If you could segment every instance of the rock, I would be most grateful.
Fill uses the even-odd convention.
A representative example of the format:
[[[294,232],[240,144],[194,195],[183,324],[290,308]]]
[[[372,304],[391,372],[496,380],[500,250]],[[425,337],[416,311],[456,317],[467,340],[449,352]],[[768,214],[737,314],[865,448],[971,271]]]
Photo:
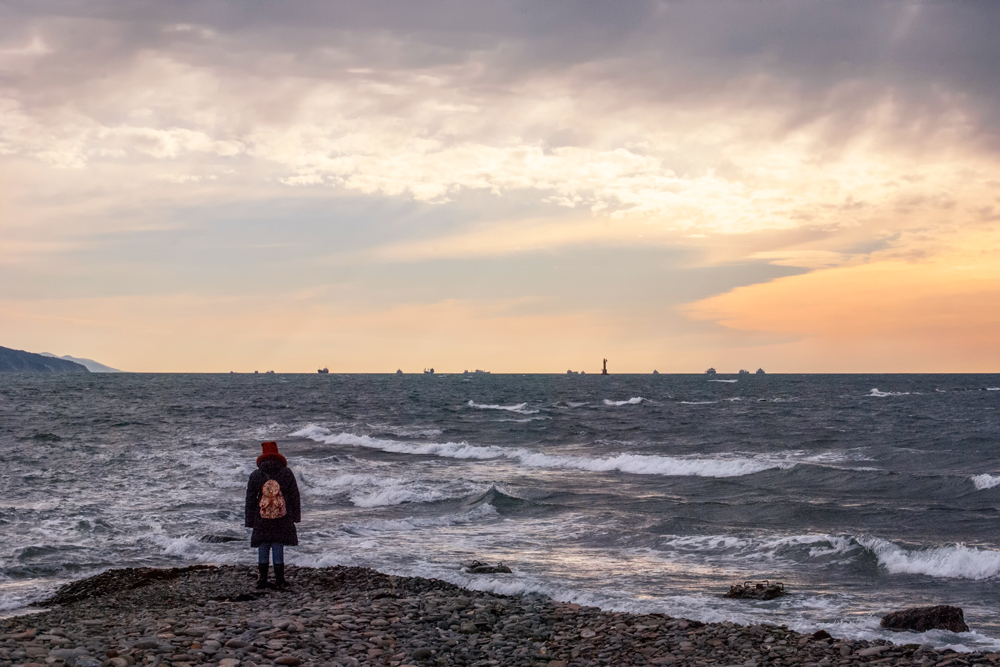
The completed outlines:
[[[893,647],[892,646],[884,645],[878,646],[874,646],[858,651],[857,655],[861,657],[869,657],[877,655]]]
[[[250,645],[249,642],[244,641],[238,638],[234,638],[229,640],[225,643],[225,647],[229,648],[238,649],[244,648]]]
[[[433,653],[431,649],[425,648],[418,648],[413,652],[412,656],[414,660],[428,660],[432,657]]]
[[[102,662],[90,656],[79,656],[71,663],[76,667],[101,667]]]
[[[814,641],[818,641],[822,640],[831,639],[832,637],[829,633],[824,630],[820,630],[812,634],[810,638]]]
[[[939,605],[930,607],[912,608],[890,613],[883,617],[880,626],[893,631],[904,631],[923,632],[933,629],[942,629],[958,633],[968,632],[969,628],[964,620],[964,613],[961,608],[945,605]]]
[[[770,600],[782,596],[786,594],[783,583],[779,582],[772,583],[766,580],[758,583],[746,581],[742,584],[733,585],[724,597],[728,598],[739,599]]]
[[[281,665],[285,665],[289,667],[296,667],[301,664],[301,660],[299,658],[292,656],[283,656],[274,660],[274,664]]]
[[[463,563],[465,573],[480,574],[507,573],[513,573],[510,569],[501,562],[494,566],[476,560],[467,563]]]
[[[78,657],[88,655],[88,650],[81,648],[75,648],[73,649],[54,649],[48,652],[48,657],[63,660],[68,663],[70,663]]]
[[[230,658],[226,658],[219,661],[219,667],[239,667],[240,662],[238,659]]]
[[[129,663],[125,658],[121,657],[113,657],[108,660],[108,664],[112,667],[129,667]]]

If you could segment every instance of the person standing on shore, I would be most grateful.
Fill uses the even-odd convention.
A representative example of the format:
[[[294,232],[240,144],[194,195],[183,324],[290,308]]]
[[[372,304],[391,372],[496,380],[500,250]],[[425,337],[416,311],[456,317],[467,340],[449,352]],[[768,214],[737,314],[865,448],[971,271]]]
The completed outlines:
[[[262,442],[262,453],[256,461],[258,469],[251,474],[247,484],[245,514],[245,526],[253,529],[250,546],[258,548],[258,576],[256,588],[262,589],[267,587],[269,555],[273,557],[276,588],[285,588],[283,546],[296,546],[298,542],[295,524],[301,521],[300,497],[295,476],[287,466],[287,459],[279,453],[276,441]]]

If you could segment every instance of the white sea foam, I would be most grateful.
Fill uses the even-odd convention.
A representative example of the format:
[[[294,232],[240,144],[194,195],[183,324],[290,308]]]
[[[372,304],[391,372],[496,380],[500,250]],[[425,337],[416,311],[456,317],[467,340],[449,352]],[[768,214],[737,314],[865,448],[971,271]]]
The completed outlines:
[[[291,434],[329,444],[356,446],[396,453],[437,456],[448,458],[485,460],[498,459],[514,460],[529,467],[584,470],[595,472],[623,472],[633,474],[674,476],[733,477],[753,474],[770,469],[788,469],[797,464],[788,458],[769,455],[738,455],[726,454],[709,457],[677,457],[642,455],[622,453],[606,458],[595,458],[565,455],[547,454],[522,448],[507,448],[495,446],[476,446],[465,443],[409,443],[344,433],[335,434],[320,426],[311,425]]]
[[[985,389],[988,391],[1000,391],[1000,387],[990,387]]]
[[[648,400],[642,397],[633,397],[626,400],[619,401],[615,401],[607,399],[604,399],[603,404],[611,406],[636,405]]]
[[[886,540],[879,538],[864,537],[857,540],[875,554],[880,565],[892,574],[921,574],[934,577],[982,580],[997,577],[1000,573],[1000,551],[969,547],[961,543],[947,546],[913,550],[906,549]]]
[[[421,487],[406,480],[394,480],[395,484],[366,493],[355,493],[350,496],[351,503],[359,507],[375,507],[396,505],[406,503],[419,503],[436,502],[469,496],[470,492],[459,489]]]
[[[855,461],[873,461],[873,458],[863,453],[857,448],[852,450],[833,450],[809,455],[805,457],[805,461],[822,464]]]
[[[984,490],[1000,486],[1000,476],[995,476],[987,474],[980,474],[970,478],[977,490]]]
[[[825,534],[793,535],[748,538],[729,535],[704,535],[671,537],[663,542],[663,547],[668,549],[686,553],[703,554],[722,553],[735,560],[772,561],[779,557],[780,552],[792,548],[808,548],[808,557],[813,558],[822,558],[838,555],[846,555],[853,551],[860,549],[860,545],[849,535],[836,536]]]
[[[714,404],[718,403],[718,401],[679,401],[679,404],[690,405],[705,405]]]
[[[876,388],[872,388],[870,392],[867,396],[872,397],[882,397],[897,396],[910,395],[910,392],[883,392]]]
[[[485,410],[499,410],[515,412],[522,414],[536,414],[540,410],[528,409],[526,402],[507,406],[495,404],[476,404],[473,400],[469,400],[467,404],[470,407]]]
[[[736,383],[739,381],[736,379],[712,379],[707,381],[710,381],[708,382],[727,383]]]

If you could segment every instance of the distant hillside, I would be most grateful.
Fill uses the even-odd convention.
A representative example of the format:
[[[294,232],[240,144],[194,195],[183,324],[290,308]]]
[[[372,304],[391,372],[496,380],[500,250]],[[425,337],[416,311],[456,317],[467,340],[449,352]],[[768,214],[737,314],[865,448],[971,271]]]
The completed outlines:
[[[74,362],[18,350],[0,347],[0,372],[41,373],[87,373],[90,371],[84,366]]]
[[[91,359],[74,357],[69,355],[58,356],[47,352],[41,352],[42,356],[61,359],[77,363],[86,367],[91,373],[118,373],[123,372],[119,370],[100,363]]]

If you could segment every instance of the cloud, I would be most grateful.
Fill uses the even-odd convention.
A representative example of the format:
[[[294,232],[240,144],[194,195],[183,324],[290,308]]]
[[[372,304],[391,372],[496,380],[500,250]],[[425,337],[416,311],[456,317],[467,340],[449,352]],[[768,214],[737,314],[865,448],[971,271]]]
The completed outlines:
[[[157,300],[190,287],[193,300],[230,292],[238,308],[257,307],[241,299],[264,275],[292,293],[339,281],[351,298],[377,300],[385,313],[417,291],[426,313],[455,296],[449,285],[484,285],[478,298],[466,294],[464,315],[508,298],[538,296],[527,289],[547,270],[541,254],[608,248],[610,259],[597,270],[611,295],[628,293],[635,258],[647,250],[671,265],[729,267],[743,277],[712,282],[691,274],[640,288],[646,305],[608,297],[600,306],[643,332],[664,324],[647,313],[702,295],[685,292],[684,281],[701,279],[715,291],[805,269],[814,274],[746,288],[691,307],[720,346],[742,337],[750,347],[801,341],[871,341],[845,332],[846,310],[810,313],[809,327],[782,315],[814,289],[832,309],[867,291],[861,275],[884,283],[890,296],[869,299],[885,308],[865,314],[881,341],[892,338],[879,319],[920,291],[931,296],[933,313],[948,299],[974,310],[989,281],[945,297],[910,270],[919,261],[941,280],[954,281],[946,267],[964,261],[955,244],[988,237],[998,215],[1000,96],[992,64],[1000,59],[1000,12],[992,4],[796,2],[499,3],[474,1],[233,3],[214,0],[122,3],[12,0],[0,8],[0,229],[9,245],[0,255],[1,270],[39,277],[27,287],[8,281],[4,296],[145,294]],[[584,321],[533,321],[534,326],[600,327],[598,315]],[[517,296],[502,277],[530,264]],[[773,320],[755,315],[754,298],[778,310]],[[298,301],[282,318],[309,317],[310,308]],[[623,331],[590,342],[631,341]],[[330,326],[368,325],[358,321],[325,319]],[[479,331],[456,326],[450,340]],[[371,335],[393,349],[400,340]],[[156,313],[132,304],[151,323]]]
[[[734,330],[749,331],[787,337],[766,354],[773,360],[772,366],[829,372],[883,371],[888,372],[978,372],[1000,366],[1000,311],[994,306],[1000,299],[1000,231],[964,231],[943,241],[937,238],[932,255],[921,257],[921,239],[911,239],[908,259],[904,255],[905,242],[891,251],[875,253],[870,263],[814,271],[807,274],[779,278],[770,282],[736,288],[724,294],[695,302],[682,309],[693,318],[717,322]]]
[[[452,4],[428,3],[430,15],[470,29],[478,16],[497,19],[474,48],[466,36],[431,30],[428,16],[389,17],[382,9],[363,9],[339,29],[320,37],[308,24],[318,15],[333,16],[316,5],[297,3],[275,25],[238,10],[207,13],[182,2],[156,32],[102,3],[91,3],[90,17],[38,18],[22,28],[36,62],[30,73],[12,77],[0,94],[0,153],[34,157],[59,168],[79,168],[100,163],[185,162],[194,173],[168,169],[174,182],[203,180],[205,171],[252,167],[258,179],[294,187],[327,186],[339,191],[444,203],[466,191],[487,191],[498,197],[526,196],[608,218],[640,217],[668,230],[696,233],[741,233],[808,226],[843,227],[867,223],[903,201],[949,191],[996,168],[994,157],[973,140],[983,132],[970,94],[934,79],[918,90],[880,79],[877,65],[901,67],[897,54],[886,52],[831,79],[827,71],[805,73],[799,58],[820,67],[791,28],[812,25],[822,14],[839,33],[843,57],[862,22],[855,14],[823,7],[813,16],[797,10],[778,28],[788,40],[767,42],[763,18],[730,6],[737,14],[665,5],[637,5],[602,30],[596,29],[607,14],[593,7],[570,13],[571,28],[539,36],[523,19],[480,4],[451,15]],[[901,49],[926,27],[927,13],[905,6],[897,13],[867,8],[868,17],[892,32],[892,49]],[[67,22],[87,23],[104,41],[88,48],[67,31]],[[585,48],[567,44],[575,30],[595,30],[595,43]],[[45,85],[65,68],[73,72],[73,86]],[[368,45],[346,30],[352,23],[375,40]],[[738,16],[761,31],[737,36]],[[687,33],[708,32],[715,26],[706,44]],[[681,32],[670,17],[684,19],[689,29]],[[732,65],[749,53],[752,66]]]

